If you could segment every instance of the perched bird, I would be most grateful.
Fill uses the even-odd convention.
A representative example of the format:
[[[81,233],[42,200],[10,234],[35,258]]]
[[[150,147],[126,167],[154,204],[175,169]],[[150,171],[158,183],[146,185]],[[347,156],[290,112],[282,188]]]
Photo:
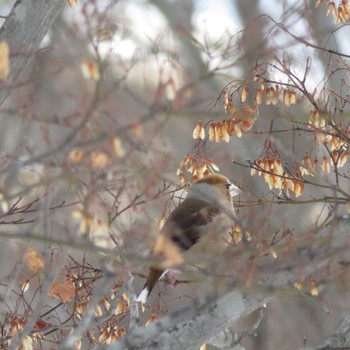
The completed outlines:
[[[191,258],[203,255],[207,253],[216,255],[225,249],[229,240],[234,216],[232,197],[242,192],[235,186],[225,176],[218,174],[210,174],[196,181],[189,189],[185,200],[178,205],[170,215],[166,221],[152,248],[152,255],[165,257],[165,261],[150,268],[149,274],[146,282],[137,300],[140,302],[145,303],[155,285],[162,276],[167,273],[168,269],[179,265],[183,262],[187,263]]]

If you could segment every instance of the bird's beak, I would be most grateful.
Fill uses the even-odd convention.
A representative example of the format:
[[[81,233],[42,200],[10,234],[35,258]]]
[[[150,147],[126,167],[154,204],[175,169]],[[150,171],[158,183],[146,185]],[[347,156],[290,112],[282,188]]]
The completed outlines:
[[[231,183],[229,190],[231,197],[233,197],[241,193],[242,192],[239,188],[232,184]]]

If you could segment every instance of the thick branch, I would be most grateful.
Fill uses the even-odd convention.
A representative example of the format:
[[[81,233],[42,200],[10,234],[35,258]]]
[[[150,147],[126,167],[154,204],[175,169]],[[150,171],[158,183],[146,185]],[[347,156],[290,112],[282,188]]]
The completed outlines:
[[[65,4],[64,0],[39,0],[33,1],[17,0],[5,22],[0,30],[0,41],[6,41],[10,48],[10,72],[5,81],[0,83],[0,106],[3,104],[17,84],[23,72],[33,56],[38,49],[43,39],[50,28],[54,20],[60,12]]]
[[[180,349],[197,350],[204,343],[208,341],[225,328],[230,326],[239,319],[249,314],[269,301],[272,295],[267,291],[243,293],[239,291],[235,291],[223,296],[215,302],[207,303],[205,299],[198,301],[197,305],[193,305],[163,318],[145,327],[140,327],[138,330],[131,332],[120,341],[105,348],[110,350],[129,349]],[[183,321],[179,322],[179,319],[184,319],[187,314],[196,314],[196,316],[190,317]],[[198,314],[198,302],[201,310]]]

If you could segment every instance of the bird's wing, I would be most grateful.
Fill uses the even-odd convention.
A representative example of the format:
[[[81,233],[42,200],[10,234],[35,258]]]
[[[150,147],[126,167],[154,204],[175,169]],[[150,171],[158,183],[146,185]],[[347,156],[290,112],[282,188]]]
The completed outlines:
[[[215,216],[221,213],[220,206],[213,204],[209,204],[205,201],[193,199],[187,199],[179,205],[178,205],[168,218],[165,225],[162,230],[162,234],[165,234],[173,240],[181,249],[186,250],[193,246],[198,241],[201,236],[201,227],[210,224]],[[186,204],[186,210],[183,209]]]

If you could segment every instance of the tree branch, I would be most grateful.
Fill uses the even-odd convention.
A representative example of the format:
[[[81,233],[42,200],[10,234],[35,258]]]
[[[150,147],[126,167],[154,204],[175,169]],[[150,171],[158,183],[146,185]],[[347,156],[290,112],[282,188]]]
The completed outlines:
[[[10,72],[5,81],[0,83],[0,106],[3,104],[17,84],[23,72],[33,56],[38,50],[43,39],[47,33],[53,22],[64,6],[65,1],[59,0],[39,0],[33,1],[17,0],[6,20],[0,30],[0,42],[4,41],[9,45],[10,51]]]
[[[110,350],[133,349],[181,349],[196,350],[204,343],[208,341],[225,328],[230,326],[239,319],[249,314],[260,307],[271,299],[272,293],[262,290],[244,293],[239,291],[231,292],[221,297],[217,301],[213,301],[214,297],[210,296],[205,297],[198,300],[190,306],[169,315],[147,326],[141,327],[134,331],[129,333],[121,340],[117,343],[101,348]]]

